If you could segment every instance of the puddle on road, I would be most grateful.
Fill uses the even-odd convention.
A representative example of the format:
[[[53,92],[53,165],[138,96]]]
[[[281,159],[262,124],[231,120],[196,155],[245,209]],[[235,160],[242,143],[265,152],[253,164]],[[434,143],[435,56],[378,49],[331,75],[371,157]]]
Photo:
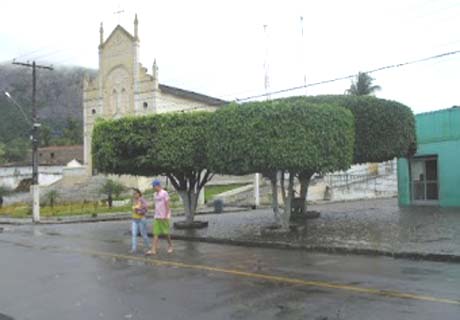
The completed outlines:
[[[54,231],[47,231],[49,232],[45,232],[44,234],[50,236],[62,236],[62,234]]]
[[[441,272],[440,270],[423,268],[411,267],[405,267],[401,269],[401,272],[404,274],[417,275],[427,275],[440,274]]]

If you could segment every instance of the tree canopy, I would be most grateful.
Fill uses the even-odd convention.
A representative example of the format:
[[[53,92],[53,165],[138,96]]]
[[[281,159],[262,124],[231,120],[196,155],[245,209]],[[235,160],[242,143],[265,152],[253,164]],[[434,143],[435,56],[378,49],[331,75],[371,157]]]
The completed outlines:
[[[366,96],[328,95],[323,96],[301,97],[293,99],[304,99],[312,103],[321,104],[331,104],[343,107],[351,111],[354,116],[355,122],[355,137],[354,158],[353,163],[379,162],[390,160],[396,157],[402,157],[411,155],[415,153],[416,146],[415,119],[413,113],[410,108],[398,102]]]
[[[325,104],[320,105],[311,103],[304,99],[294,99],[290,98],[264,102],[254,102],[241,105],[232,105],[221,109],[213,113],[208,141],[208,149],[211,169],[217,173],[236,174],[245,174],[257,172],[267,173],[279,170],[284,170],[292,172],[325,172],[336,170],[347,169],[353,158],[354,136],[354,120],[351,112],[343,108]]]

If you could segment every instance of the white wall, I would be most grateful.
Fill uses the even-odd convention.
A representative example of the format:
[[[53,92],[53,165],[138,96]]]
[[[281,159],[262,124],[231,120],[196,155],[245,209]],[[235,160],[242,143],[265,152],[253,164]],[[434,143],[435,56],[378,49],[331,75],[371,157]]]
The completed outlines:
[[[0,167],[0,185],[8,187],[12,189],[16,188],[22,180],[32,178],[32,168],[28,166],[29,167]],[[62,178],[64,166],[39,166],[39,184],[42,186],[46,186],[51,184],[57,181]]]

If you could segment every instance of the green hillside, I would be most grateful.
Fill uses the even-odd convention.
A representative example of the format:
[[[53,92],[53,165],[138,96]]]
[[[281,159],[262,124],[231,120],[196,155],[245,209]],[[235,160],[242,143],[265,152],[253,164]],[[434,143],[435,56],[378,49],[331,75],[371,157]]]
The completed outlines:
[[[82,99],[82,81],[85,73],[91,76],[95,74],[94,70],[77,67],[60,67],[51,71],[37,69],[37,97],[38,115],[42,124],[41,141],[41,146],[52,145],[81,144],[83,140],[82,125],[83,118]],[[25,157],[30,146],[30,127],[19,110],[7,99],[4,93],[6,90],[22,106],[27,116],[31,118],[31,103],[32,81],[31,69],[9,64],[1,64],[0,69],[0,163],[20,161]]]

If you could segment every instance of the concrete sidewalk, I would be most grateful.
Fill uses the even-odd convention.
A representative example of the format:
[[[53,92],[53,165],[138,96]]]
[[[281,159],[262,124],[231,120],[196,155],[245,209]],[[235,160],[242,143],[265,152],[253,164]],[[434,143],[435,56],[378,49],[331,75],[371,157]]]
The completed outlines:
[[[50,217],[41,217],[40,224],[61,224],[78,223],[101,222],[110,221],[127,220],[131,219],[132,213],[128,212],[114,212],[110,213],[100,213],[95,215],[89,214],[68,216]],[[33,224],[31,218],[21,218],[1,217],[0,215],[0,225],[24,225]],[[215,208],[208,207],[204,207],[199,209],[196,215],[213,214]],[[240,207],[225,207],[223,213],[230,213],[243,211],[247,209]],[[179,219],[184,216],[184,212],[178,212],[173,215]],[[150,212],[147,217],[151,219],[154,213]]]
[[[359,201],[309,206],[309,210],[316,210],[321,212],[321,218],[308,221],[305,228],[299,232],[283,233],[262,233],[263,228],[273,223],[273,214],[271,210],[267,209],[256,210],[218,215],[199,215],[196,220],[205,220],[209,222],[209,228],[198,230],[174,230],[173,234],[176,239],[268,247],[285,247],[326,252],[381,255],[403,258],[443,261],[460,262],[460,210],[449,210],[431,207],[399,208],[395,198],[386,199]]]

